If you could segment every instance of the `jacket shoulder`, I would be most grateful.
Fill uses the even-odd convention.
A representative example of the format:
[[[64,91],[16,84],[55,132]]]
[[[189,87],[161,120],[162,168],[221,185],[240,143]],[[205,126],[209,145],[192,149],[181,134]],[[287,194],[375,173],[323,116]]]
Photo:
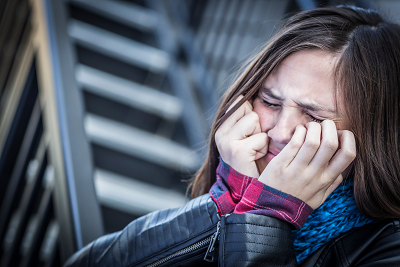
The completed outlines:
[[[112,238],[105,239],[102,237],[96,240],[78,252],[68,261],[66,266],[92,266],[92,264],[98,266],[129,266],[137,263],[141,266],[158,260],[170,254],[171,250],[175,251],[185,247],[188,242],[195,242],[211,234],[220,218],[215,204],[207,194],[194,199],[190,201],[185,205],[179,208],[156,211],[141,217],[133,221],[121,231],[112,235]],[[76,259],[85,259],[86,265],[77,265]]]
[[[329,242],[311,255],[300,265],[301,267],[314,266],[395,266],[400,266],[400,224],[399,220],[386,220],[379,222],[373,223],[357,228],[355,228]]]

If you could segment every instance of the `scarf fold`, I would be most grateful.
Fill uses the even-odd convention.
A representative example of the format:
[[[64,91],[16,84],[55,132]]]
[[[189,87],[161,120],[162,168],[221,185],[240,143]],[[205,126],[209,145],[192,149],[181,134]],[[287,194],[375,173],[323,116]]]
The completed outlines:
[[[353,191],[353,181],[348,181],[339,185],[331,194],[322,205],[311,214],[301,229],[292,231],[297,262],[300,263],[306,258],[319,248],[334,238],[347,231],[355,227],[360,227],[366,224],[374,222],[373,220],[367,218],[360,213],[356,206]]]

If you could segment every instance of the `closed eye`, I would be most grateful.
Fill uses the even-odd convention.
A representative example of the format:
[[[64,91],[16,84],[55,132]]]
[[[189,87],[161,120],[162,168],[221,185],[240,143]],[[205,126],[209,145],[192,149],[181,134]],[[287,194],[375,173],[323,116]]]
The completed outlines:
[[[315,118],[315,117],[309,114],[307,114],[311,119],[313,121],[318,123],[322,123],[323,121],[323,120]]]
[[[263,99],[262,100],[262,101],[265,106],[272,107],[278,107],[281,105],[277,104],[274,104],[267,101]]]

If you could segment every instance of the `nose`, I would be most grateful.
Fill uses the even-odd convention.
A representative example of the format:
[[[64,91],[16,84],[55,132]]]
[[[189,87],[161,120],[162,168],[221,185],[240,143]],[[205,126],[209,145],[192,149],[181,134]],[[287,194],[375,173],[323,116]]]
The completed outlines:
[[[295,131],[297,125],[301,124],[302,122],[301,118],[299,118],[294,114],[287,113],[283,112],[281,112],[279,116],[277,116],[274,126],[268,131],[268,135],[275,143],[280,144],[284,146],[290,141]]]

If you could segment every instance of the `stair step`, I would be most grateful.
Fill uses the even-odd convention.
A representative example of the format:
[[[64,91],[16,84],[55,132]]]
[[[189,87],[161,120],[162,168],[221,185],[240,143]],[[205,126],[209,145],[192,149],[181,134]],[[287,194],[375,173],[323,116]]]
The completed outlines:
[[[168,120],[175,121],[181,117],[183,106],[181,100],[173,96],[122,78],[116,76],[84,65],[78,65],[75,71],[75,76],[77,81],[83,89],[90,92],[137,109],[159,116]]]
[[[69,2],[75,5],[113,20],[135,28],[142,31],[149,32],[154,30],[158,22],[157,18],[157,14],[153,11],[149,9],[136,5],[132,3],[128,3],[120,1],[98,0],[70,0]]]
[[[95,187],[99,201],[104,205],[114,209],[139,216],[156,210],[179,207],[186,203],[186,199],[184,195],[168,189],[142,182],[133,179],[100,169],[96,169],[94,175]]]
[[[87,114],[84,121],[86,133],[91,141],[102,146],[130,155],[173,169],[180,171],[195,171],[199,166],[200,159],[198,154],[190,149],[170,140],[154,134],[117,122],[91,114]]]
[[[165,72],[169,65],[170,59],[169,54],[161,50],[135,41],[92,25],[77,20],[73,20],[68,23],[68,33],[70,37],[74,39],[77,43],[95,51],[116,59],[157,73],[161,73]]]

